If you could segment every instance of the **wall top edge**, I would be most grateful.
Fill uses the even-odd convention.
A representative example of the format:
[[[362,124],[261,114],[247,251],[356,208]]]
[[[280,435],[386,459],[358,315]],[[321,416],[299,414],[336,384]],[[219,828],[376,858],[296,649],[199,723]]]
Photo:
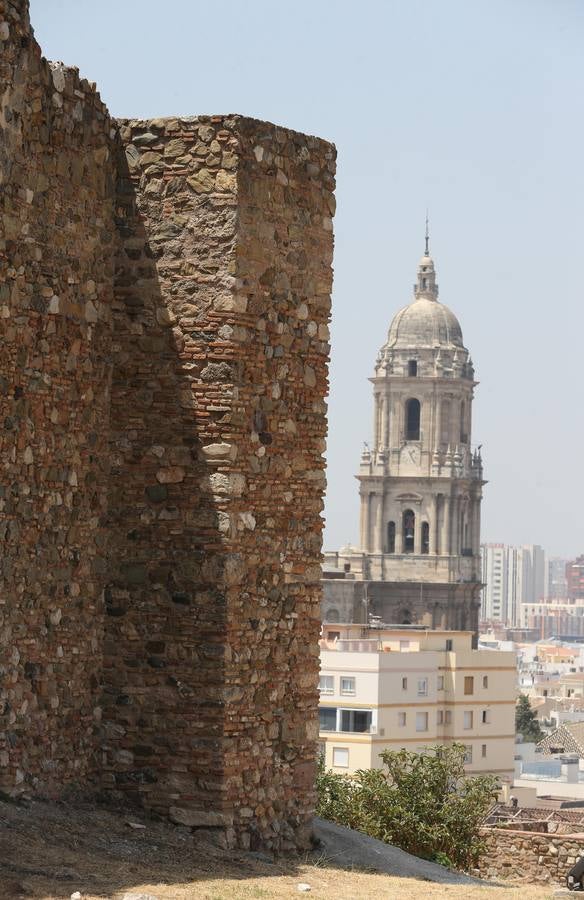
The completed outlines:
[[[227,113],[223,114],[207,114],[167,116],[148,118],[138,118],[124,117],[114,118],[113,122],[119,127],[128,127],[138,129],[154,128],[163,131],[170,129],[178,123],[183,127],[196,126],[207,124],[217,125],[223,123],[226,127],[234,130],[259,132],[263,129],[267,132],[265,137],[271,139],[280,137],[282,142],[296,139],[306,142],[313,142],[329,149],[336,155],[336,147],[334,143],[324,138],[301,132],[285,126],[237,113]]]

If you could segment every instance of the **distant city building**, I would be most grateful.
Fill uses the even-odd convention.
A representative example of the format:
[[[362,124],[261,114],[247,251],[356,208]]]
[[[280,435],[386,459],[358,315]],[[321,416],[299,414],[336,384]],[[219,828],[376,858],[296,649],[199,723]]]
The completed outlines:
[[[471,449],[471,408],[476,383],[474,369],[457,317],[438,300],[435,266],[427,248],[419,264],[412,302],[396,313],[376,362],[373,384],[373,440],[363,451],[358,477],[360,485],[360,545],[325,554],[323,620],[365,622],[372,614],[389,623],[423,623],[430,627],[478,631],[480,580],[480,506],[484,482],[480,450]]]
[[[320,744],[327,768],[350,774],[360,768],[381,768],[380,752],[385,749],[419,751],[440,744],[463,743],[467,749],[467,773],[494,773],[503,781],[512,779],[514,768],[516,681],[516,653],[472,649],[472,634],[468,632],[426,630],[418,626],[400,629],[324,624],[321,645],[320,707]]]
[[[558,557],[550,557],[547,561],[547,581],[546,598],[553,599],[562,599],[567,598],[567,584],[566,571],[568,564],[568,560]]]
[[[483,544],[481,548],[481,563],[483,588],[482,593],[481,616],[482,620],[490,620],[506,622],[508,618],[507,591],[508,566],[507,547],[503,544]]]
[[[584,636],[584,600],[574,601],[566,600],[562,601],[551,598],[542,602],[522,604],[522,623],[525,628],[534,630],[540,640],[553,637],[569,639],[571,637],[579,637]]]
[[[522,604],[542,601],[546,591],[546,570],[545,551],[538,545],[526,545],[517,547],[501,544],[482,544],[481,549],[481,567],[483,587],[481,609],[481,618],[486,621],[500,621],[512,626],[522,626]]]
[[[570,601],[584,600],[584,555],[581,555],[575,560],[568,563],[566,569],[567,596]]]

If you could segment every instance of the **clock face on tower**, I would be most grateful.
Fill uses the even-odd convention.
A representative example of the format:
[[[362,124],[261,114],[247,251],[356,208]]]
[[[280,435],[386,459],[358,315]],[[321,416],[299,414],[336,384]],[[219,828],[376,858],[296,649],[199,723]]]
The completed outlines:
[[[402,455],[401,456],[402,462],[410,466],[419,466],[421,457],[419,445],[413,444],[406,444],[402,451]]]

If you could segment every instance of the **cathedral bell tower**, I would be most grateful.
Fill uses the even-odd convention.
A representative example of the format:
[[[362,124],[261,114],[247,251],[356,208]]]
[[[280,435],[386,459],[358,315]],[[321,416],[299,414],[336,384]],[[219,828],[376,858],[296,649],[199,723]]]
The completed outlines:
[[[412,301],[396,313],[378,357],[373,378],[373,440],[363,451],[358,477],[360,496],[360,548],[346,547],[332,560],[356,581],[367,581],[365,612],[394,624],[421,623],[436,628],[478,630],[480,579],[480,506],[484,482],[480,450],[471,449],[472,400],[476,384],[474,368],[456,316],[439,300],[434,261],[429,254],[427,231],[425,251],[419,263]],[[364,614],[355,605],[354,621],[363,621]]]

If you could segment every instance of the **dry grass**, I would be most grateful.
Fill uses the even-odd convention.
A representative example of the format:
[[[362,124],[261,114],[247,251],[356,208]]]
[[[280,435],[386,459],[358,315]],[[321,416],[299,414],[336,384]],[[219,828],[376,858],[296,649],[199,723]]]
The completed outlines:
[[[434,884],[411,879],[344,871],[339,869],[319,868],[308,865],[299,867],[294,875],[282,874],[275,878],[254,877],[243,882],[227,878],[212,879],[204,884],[188,883],[171,885],[145,884],[132,887],[135,892],[148,892],[163,900],[240,900],[274,900],[278,898],[298,898],[305,896],[320,900],[404,900],[448,898],[455,900],[479,900],[488,898],[496,900],[547,900],[553,896],[553,888],[536,887],[531,885],[511,888],[475,887],[456,885]],[[311,893],[305,895],[298,892],[298,883],[308,883],[311,887]],[[124,894],[114,895],[119,900]]]
[[[445,898],[507,900],[543,900],[552,897],[553,889],[530,886],[511,888],[433,884],[426,881],[346,870],[323,864],[315,854],[302,860],[274,860],[261,854],[228,853],[208,845],[196,844],[188,831],[148,819],[135,813],[118,813],[88,804],[62,805],[35,802],[26,808],[0,802],[0,899],[7,900],[34,898],[45,900],[67,900],[77,890],[88,900],[121,899],[125,893],[149,893],[162,900],[269,900],[273,898],[302,897],[297,884],[304,882],[311,886],[309,897],[321,900],[412,900],[420,898]],[[145,829],[132,829],[127,822],[143,822]]]

